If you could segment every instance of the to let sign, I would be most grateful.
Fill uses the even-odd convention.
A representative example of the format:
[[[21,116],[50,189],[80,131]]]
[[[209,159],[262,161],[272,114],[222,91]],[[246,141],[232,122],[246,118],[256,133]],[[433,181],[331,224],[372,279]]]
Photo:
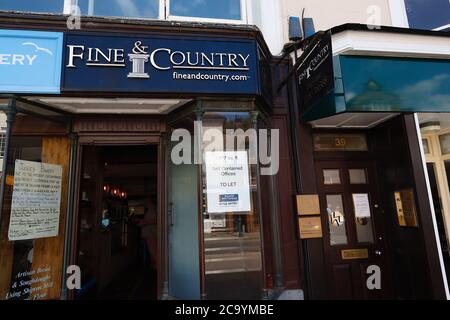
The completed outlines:
[[[239,212],[245,214],[251,213],[250,192],[248,162],[248,156],[247,151],[207,151],[205,154],[206,180],[207,192],[207,209],[208,213],[226,213]]]

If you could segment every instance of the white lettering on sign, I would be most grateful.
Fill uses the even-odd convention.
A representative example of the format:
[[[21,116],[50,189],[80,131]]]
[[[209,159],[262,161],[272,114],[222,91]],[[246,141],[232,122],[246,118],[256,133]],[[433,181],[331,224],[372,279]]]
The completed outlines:
[[[34,54],[30,54],[8,53],[0,53],[0,65],[15,65],[28,66],[32,66],[36,59],[37,59],[38,55]],[[51,56],[53,56],[53,52],[49,49],[40,46],[34,42],[29,41],[22,43],[22,46],[29,47],[33,51],[38,53],[42,52]]]
[[[299,81],[300,86],[304,79],[309,79],[311,76],[322,64],[329,56],[330,54],[330,49],[329,45],[325,45],[310,62],[308,66],[303,72],[299,74],[298,79],[300,80]]]
[[[27,55],[21,54],[4,54],[0,53],[0,65],[21,65],[32,66],[34,61],[37,57],[37,55],[31,55],[25,54]]]
[[[11,208],[11,214],[8,235],[10,241],[34,239],[46,237],[53,237],[58,235],[61,195],[62,166],[58,165],[20,160],[16,160],[15,164],[14,179],[14,183]]]
[[[250,58],[250,54],[234,53],[225,53],[221,52],[213,53],[183,51],[179,50],[173,51],[168,48],[158,48],[148,51],[149,46],[144,46],[141,41],[136,41],[131,53],[128,56],[133,66],[133,70],[128,75],[129,78],[149,78],[148,74],[145,70],[145,65],[149,63],[154,69],[163,71],[173,69],[198,70],[213,70],[236,71],[249,71],[248,59]],[[105,49],[86,47],[82,45],[67,45],[68,51],[68,60],[66,66],[68,68],[77,68],[76,61],[83,61],[87,66],[94,67],[125,67],[124,49],[120,48],[109,48]],[[161,60],[167,61],[164,64]]]

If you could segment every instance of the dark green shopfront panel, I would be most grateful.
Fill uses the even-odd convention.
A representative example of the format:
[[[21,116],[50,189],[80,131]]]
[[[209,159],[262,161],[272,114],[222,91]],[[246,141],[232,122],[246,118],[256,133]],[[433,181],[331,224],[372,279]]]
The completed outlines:
[[[333,60],[334,68],[335,87],[315,105],[303,107],[302,116],[302,121],[311,121],[345,112],[450,112],[450,60],[419,59],[355,56],[336,56]]]
[[[365,57],[353,56],[341,56],[340,59],[347,111],[352,112],[376,111],[389,112],[450,112],[450,61],[396,58]]]

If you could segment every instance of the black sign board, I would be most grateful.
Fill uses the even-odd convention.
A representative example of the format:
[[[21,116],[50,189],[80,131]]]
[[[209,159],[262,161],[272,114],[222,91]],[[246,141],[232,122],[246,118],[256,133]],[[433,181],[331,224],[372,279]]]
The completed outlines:
[[[299,88],[300,111],[304,112],[316,103],[334,88],[333,60],[331,38],[331,32],[327,31],[324,35],[314,46],[312,50],[305,56],[303,63],[301,63],[297,70],[297,81]]]

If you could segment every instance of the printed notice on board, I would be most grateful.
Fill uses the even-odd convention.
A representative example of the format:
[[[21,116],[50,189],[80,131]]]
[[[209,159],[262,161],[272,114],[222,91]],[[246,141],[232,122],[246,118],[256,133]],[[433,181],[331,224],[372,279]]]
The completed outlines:
[[[250,213],[251,208],[248,163],[248,156],[246,151],[209,151],[205,153],[206,176],[207,196],[207,209],[208,213],[241,212],[246,213]]]
[[[62,166],[50,164],[20,160],[15,161],[14,181],[8,237],[10,241],[34,239],[48,237],[53,237],[58,235],[61,195]]]

